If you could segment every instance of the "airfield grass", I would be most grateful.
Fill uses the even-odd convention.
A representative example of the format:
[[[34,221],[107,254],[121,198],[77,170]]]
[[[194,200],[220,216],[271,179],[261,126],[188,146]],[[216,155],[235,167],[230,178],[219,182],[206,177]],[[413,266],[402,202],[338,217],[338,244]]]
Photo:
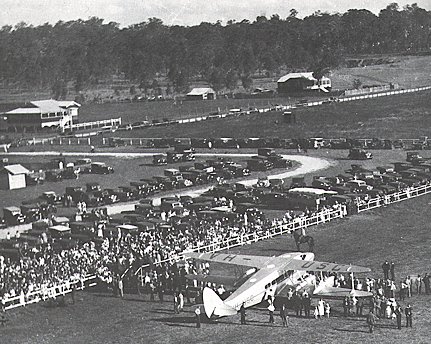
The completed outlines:
[[[285,123],[281,112],[261,113],[192,123],[153,127],[128,131],[117,131],[110,136],[131,137],[187,137],[206,138],[229,137],[241,138],[254,137],[264,137],[293,138],[314,137],[337,138],[341,137],[356,138],[371,138],[375,137],[391,139],[410,138],[417,138],[421,136],[428,136],[431,125],[431,118],[430,114],[431,104],[430,90],[411,94],[384,97],[341,103],[334,103],[308,108],[299,108],[292,111],[296,114],[296,124]]]

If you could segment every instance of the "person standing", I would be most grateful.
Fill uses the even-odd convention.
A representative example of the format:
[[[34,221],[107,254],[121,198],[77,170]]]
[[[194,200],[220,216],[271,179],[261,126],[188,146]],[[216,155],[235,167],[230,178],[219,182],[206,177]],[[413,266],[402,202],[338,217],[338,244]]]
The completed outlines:
[[[349,304],[349,300],[348,296],[345,296],[343,300],[343,307],[344,313],[344,317],[347,317],[348,316]]]
[[[306,295],[303,300],[305,315],[305,317],[309,318],[310,316],[311,302],[311,298],[307,293],[307,297]]]
[[[367,323],[369,328],[369,332],[373,334],[374,328],[378,318],[377,317],[374,313],[373,310],[370,310],[369,314],[367,316]]]
[[[283,303],[280,309],[280,316],[282,320],[282,323],[283,327],[287,327],[287,320],[286,307],[284,303]]]
[[[149,286],[150,297],[150,301],[154,301],[155,300],[154,296],[156,289],[156,287],[153,281],[150,281]]]
[[[197,307],[195,310],[195,316],[196,324],[196,328],[200,328],[201,326],[201,321],[200,316],[201,312],[200,311],[200,307]]]
[[[363,314],[364,301],[362,297],[361,299],[359,296],[356,307],[356,315],[358,316],[362,316]]]
[[[242,304],[240,310],[241,325],[246,325],[246,314],[244,304]]]
[[[431,291],[430,288],[430,277],[427,272],[426,274],[425,272],[424,278],[423,276],[423,281],[425,288],[425,294],[429,295]]]
[[[71,288],[71,292],[72,304],[75,304],[76,288],[76,283],[72,283]]]
[[[406,287],[407,297],[411,297],[412,295],[412,281],[410,276],[407,276],[406,280],[405,281]]]
[[[409,303],[405,309],[406,323],[406,327],[411,327],[412,329],[412,308],[410,304]]]
[[[395,281],[395,270],[394,272],[395,267],[395,263],[393,262],[390,263],[390,268],[391,280],[394,281]]]
[[[178,295],[178,313],[182,312],[184,307],[184,296],[181,290]]]
[[[173,304],[174,312],[175,314],[179,313],[179,304],[178,297],[176,293],[174,293],[173,298]]]
[[[401,330],[402,314],[402,310],[400,306],[397,306],[394,311],[395,317],[396,315],[397,327],[400,331]]]
[[[404,301],[407,293],[407,286],[405,282],[403,281],[401,281],[400,284],[400,289],[399,296],[401,301]]]
[[[384,274],[384,278],[385,280],[389,279],[389,275],[390,265],[388,261],[385,261],[382,265],[382,269]]]
[[[322,299],[321,297],[318,302],[318,313],[319,319],[323,317],[324,317],[325,313],[325,303]]]
[[[275,309],[272,298],[270,295],[268,298],[268,303],[269,303],[268,307],[269,315],[269,323],[273,324],[274,322],[274,313]]]
[[[351,308],[350,314],[354,316],[355,314],[356,316],[357,311],[357,307],[358,299],[354,296],[353,295],[350,299],[350,303],[351,305],[350,310]]]
[[[381,315],[382,313],[382,299],[378,296],[377,298],[376,296],[375,303],[375,312],[376,310],[375,314],[377,314]]]
[[[330,304],[327,302],[325,302],[325,306],[324,307],[325,311],[325,315],[328,319],[330,317],[330,313],[331,309]]]
[[[123,281],[120,275],[118,278],[118,290],[120,298],[124,299],[124,290]]]
[[[416,292],[417,294],[421,294],[422,286],[422,279],[420,274],[419,274],[416,279],[415,282],[416,288]]]
[[[162,283],[160,282],[158,286],[158,295],[160,303],[163,303],[164,299],[164,292]]]

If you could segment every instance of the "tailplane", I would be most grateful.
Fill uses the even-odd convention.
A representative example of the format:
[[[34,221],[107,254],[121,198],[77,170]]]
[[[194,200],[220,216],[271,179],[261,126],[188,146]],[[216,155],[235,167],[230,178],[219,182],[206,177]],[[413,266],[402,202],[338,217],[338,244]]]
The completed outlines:
[[[205,312],[209,319],[212,315],[221,316],[219,317],[233,315],[237,314],[237,310],[230,306],[225,304],[221,298],[211,289],[205,286],[203,293],[203,300]]]

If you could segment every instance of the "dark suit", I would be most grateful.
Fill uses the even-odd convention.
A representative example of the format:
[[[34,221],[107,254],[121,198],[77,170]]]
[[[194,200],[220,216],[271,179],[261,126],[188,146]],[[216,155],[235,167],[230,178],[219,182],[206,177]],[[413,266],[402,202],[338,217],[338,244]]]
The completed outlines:
[[[406,322],[406,327],[412,327],[412,310],[411,306],[409,306],[405,308]]]

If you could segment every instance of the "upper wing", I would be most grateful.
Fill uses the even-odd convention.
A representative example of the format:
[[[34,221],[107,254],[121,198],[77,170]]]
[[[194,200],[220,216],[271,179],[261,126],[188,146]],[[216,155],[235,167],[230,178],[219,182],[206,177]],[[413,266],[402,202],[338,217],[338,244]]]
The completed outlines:
[[[296,259],[292,259],[292,260],[286,263],[283,267],[284,269],[293,270],[314,271],[348,273],[357,273],[370,272],[371,269],[364,267],[350,265],[331,263],[327,262],[311,261],[300,260]]]
[[[239,255],[234,254],[212,253],[198,253],[192,252],[190,253],[186,253],[183,255],[187,258],[190,258],[207,261],[224,263],[250,267],[262,268],[266,266],[268,261],[271,257],[263,256]]]

